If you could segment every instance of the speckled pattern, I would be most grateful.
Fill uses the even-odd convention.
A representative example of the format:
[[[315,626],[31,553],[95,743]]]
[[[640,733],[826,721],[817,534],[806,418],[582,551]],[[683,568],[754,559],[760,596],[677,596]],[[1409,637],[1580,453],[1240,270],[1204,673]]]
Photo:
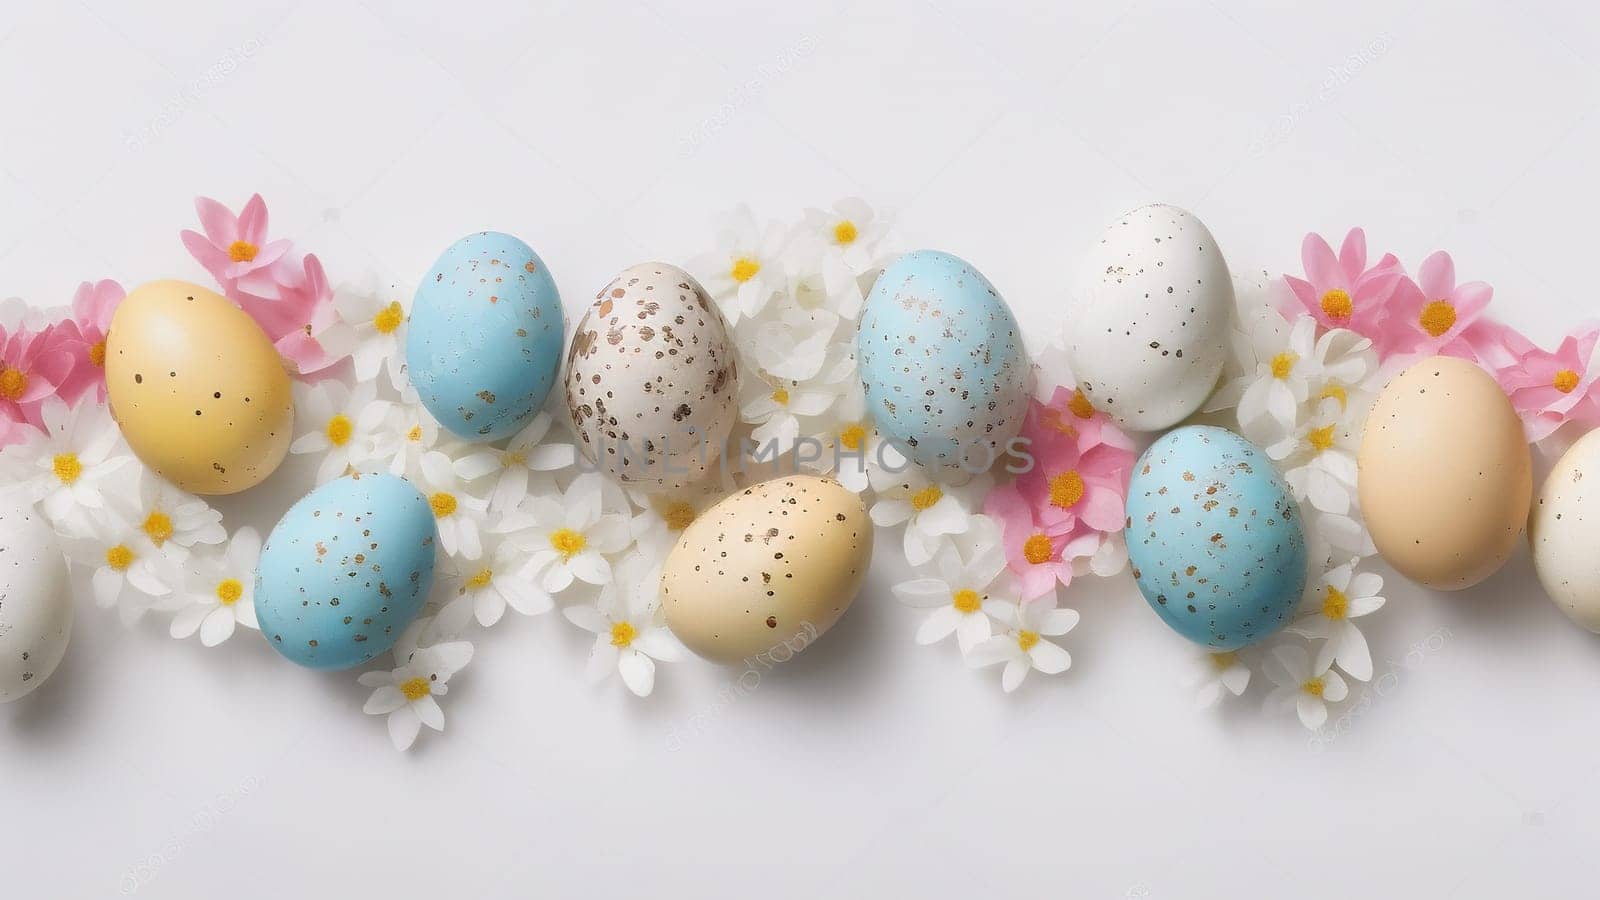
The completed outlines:
[[[738,415],[738,369],[724,320],[703,288],[686,271],[665,263],[651,262],[628,267],[599,292],[578,327],[568,354],[566,384],[568,410],[584,456],[592,463],[626,483],[646,489],[674,489],[700,480],[714,467]]]
[[[73,619],[73,606],[66,562],[52,528],[33,509],[18,505],[14,499],[0,501],[0,702],[15,701],[39,687],[54,672],[69,644]]]
[[[1307,554],[1299,509],[1264,452],[1230,431],[1210,426],[1189,426],[1172,431],[1152,444],[1136,463],[1129,487],[1125,535],[1134,574],[1142,594],[1167,625],[1191,641],[1218,650],[1232,650],[1260,642],[1287,622],[1300,601],[1307,577]]]
[[[469,441],[494,441],[514,435],[541,409],[557,378],[565,326],[559,294],[547,267],[532,249],[517,238],[497,232],[479,232],[452,243],[421,280],[411,311],[405,351],[409,375],[424,405],[444,428]]]
[[[1600,632],[1600,429],[1586,434],[1565,452],[1541,488],[1529,522],[1529,538],[1534,566],[1544,590],[1564,613],[1577,624],[1593,632]]]
[[[274,527],[262,550],[256,578],[255,605],[262,634],[277,651],[295,663],[315,669],[344,669],[364,663],[389,650],[422,608],[432,585],[437,537],[433,513],[424,497],[403,478],[386,475],[347,475],[319,487],[296,503]]]
[[[829,629],[848,609],[861,586],[871,559],[873,530],[861,498],[830,479],[796,474],[762,482],[731,495],[697,518],[682,534],[662,569],[662,599],[667,621],[674,633],[695,653],[717,662],[734,663],[762,653],[797,652]]]
[[[1171,427],[1199,409],[1215,386],[1226,358],[1229,319],[1235,304],[1233,286],[1226,262],[1209,230],[1189,212],[1173,206],[1153,205],[1133,210],[1111,225],[1087,257],[1066,317],[1065,338],[1073,372],[1086,397],[1120,424],[1133,430],[1154,431]]]
[[[948,253],[921,249],[903,256],[881,274],[865,303],[858,326],[857,355],[868,409],[881,433],[906,449],[910,458],[942,477],[960,476],[964,455],[970,469],[985,469],[984,463],[1004,456],[1007,443],[1019,433],[1029,397],[1030,369],[1015,317],[995,287],[969,263]]]

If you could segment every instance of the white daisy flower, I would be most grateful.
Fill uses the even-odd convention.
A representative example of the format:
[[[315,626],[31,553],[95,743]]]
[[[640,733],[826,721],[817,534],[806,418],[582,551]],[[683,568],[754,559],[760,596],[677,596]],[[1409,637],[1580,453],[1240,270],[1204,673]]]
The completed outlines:
[[[1248,336],[1234,331],[1235,355],[1246,367],[1246,375],[1223,389],[1223,396],[1237,392],[1237,416],[1242,432],[1262,438],[1277,437],[1294,429],[1299,420],[1300,408],[1308,398],[1312,381],[1317,377],[1316,342],[1316,321],[1308,316],[1299,317],[1284,336],[1278,316],[1262,314],[1255,318]]]
[[[774,313],[741,329],[740,348],[744,358],[775,379],[786,381],[803,381],[814,378],[823,369],[840,320],[838,316],[826,309],[812,310],[802,309],[787,303],[780,303]]]
[[[877,434],[866,412],[865,396],[858,379],[853,379],[824,420],[825,430],[809,435],[817,446],[817,455],[797,454],[797,461],[808,470],[823,474],[831,474],[847,489],[859,494],[870,488],[869,467],[882,442],[882,436]]]
[[[540,412],[525,427],[509,440],[503,449],[489,446],[479,446],[467,451],[454,461],[455,473],[470,483],[493,476],[492,488],[489,493],[489,511],[498,514],[513,510],[529,495],[530,475],[534,473],[553,473],[573,466],[576,460],[576,447],[569,442],[544,442],[554,420],[548,413]]]
[[[447,694],[447,681],[467,665],[473,656],[473,644],[463,641],[454,641],[416,649],[410,653],[404,663],[390,671],[368,671],[358,677],[359,684],[375,689],[363,706],[363,712],[373,715],[386,715],[389,734],[395,747],[403,751],[412,746],[423,724],[437,731],[444,729],[444,714],[436,698]]]
[[[675,662],[686,656],[686,650],[664,624],[659,595],[660,566],[635,554],[618,565],[618,577],[603,588],[596,603],[563,607],[563,614],[575,625],[596,635],[586,670],[592,682],[602,680],[616,670],[630,691],[643,698],[653,691],[656,661]]]
[[[1326,400],[1320,413],[1286,437],[1266,447],[1267,454],[1278,466],[1296,501],[1307,501],[1319,511],[1339,515],[1347,515],[1357,492],[1357,456],[1361,439],[1360,428],[1338,417],[1338,403]]]
[[[139,467],[121,439],[120,433],[106,406],[85,401],[70,409],[62,402],[51,400],[40,409],[47,430],[26,429],[26,440],[0,449],[0,475],[21,486],[28,502],[38,503],[42,513],[62,535],[88,536],[93,528],[89,518],[104,511],[107,502],[104,490],[127,478],[131,472],[136,478]]]
[[[1080,617],[1076,610],[1057,607],[1056,596],[1053,592],[1012,608],[1008,632],[991,638],[973,648],[966,658],[969,666],[976,668],[1005,662],[1001,685],[1008,694],[1020,686],[1030,670],[1037,670],[1044,674],[1057,674],[1067,670],[1071,663],[1070,654],[1058,645],[1043,638],[1065,635],[1077,625]]]
[[[254,528],[242,527],[235,532],[222,553],[204,552],[191,555],[183,586],[176,599],[182,604],[170,623],[169,634],[176,639],[186,638],[199,631],[203,646],[216,646],[231,637],[237,624],[258,630],[254,604],[254,579],[262,544],[260,534]]]
[[[1304,647],[1292,644],[1280,644],[1272,649],[1263,664],[1263,670],[1275,686],[1264,702],[1266,712],[1280,714],[1294,709],[1305,727],[1313,731],[1322,727],[1328,718],[1327,703],[1344,701],[1348,694],[1348,686],[1339,674],[1331,669],[1331,663],[1316,665]]]
[[[748,206],[741,205],[726,216],[718,230],[719,250],[695,260],[690,269],[703,274],[702,283],[719,303],[724,316],[730,325],[737,325],[741,319],[756,316],[764,310],[770,300],[785,284],[783,257],[786,238],[783,228],[774,222],[762,231]]]
[[[390,382],[397,392],[403,391],[406,384],[402,369],[404,364],[403,341],[413,291],[374,277],[370,274],[363,282],[339,285],[334,289],[333,304],[341,319],[350,328],[349,347],[355,378],[358,383],[372,381],[382,369],[387,368]]]
[[[1207,650],[1197,650],[1193,655],[1191,664],[1183,679],[1184,685],[1194,691],[1196,707],[1202,709],[1214,706],[1224,695],[1242,696],[1249,683],[1252,673],[1235,651],[1214,652]]]
[[[1016,601],[1014,596],[1001,597],[1005,584],[1001,581],[1008,565],[1001,546],[997,543],[964,559],[954,546],[946,546],[933,561],[934,573],[897,584],[893,588],[894,594],[908,606],[928,610],[916,634],[917,643],[925,645],[936,643],[955,632],[962,653],[966,654],[992,636],[991,617],[1008,618]]]
[[[428,453],[448,447],[452,442],[426,410],[417,403],[392,404],[386,422],[376,437],[373,452],[374,458],[385,463],[385,467],[390,474],[414,480],[420,478],[422,458]]]
[[[773,386],[759,379],[751,379],[754,398],[743,405],[741,411],[742,420],[757,427],[752,431],[752,439],[765,450],[769,447],[775,448],[777,456],[792,450],[802,430],[801,419],[825,416],[839,397],[839,391],[828,387],[807,387],[795,382],[781,382]]]
[[[516,544],[531,553],[526,571],[545,592],[554,595],[566,590],[575,580],[594,585],[604,585],[612,581],[612,569],[607,557],[627,549],[631,542],[628,519],[619,514],[605,511],[601,476],[597,473],[587,473],[577,477],[561,497],[535,497],[524,509],[508,516],[502,527]]]
[[[639,511],[630,518],[630,533],[641,554],[652,559],[661,559],[675,546],[682,533],[701,513],[733,490],[732,480],[715,477],[702,484],[690,485],[675,491],[651,492],[629,489],[627,495],[634,509]]]
[[[481,561],[449,560],[446,578],[451,594],[437,618],[442,632],[460,634],[467,622],[474,619],[484,628],[492,627],[501,619],[508,607],[525,616],[542,614],[553,608],[553,600],[549,594],[538,588],[526,572],[528,566],[525,551],[508,540],[490,538],[490,548]]]
[[[819,266],[828,295],[838,298],[838,310],[845,318],[855,319],[865,298],[859,280],[882,263],[880,247],[889,231],[889,217],[876,215],[870,206],[860,199],[851,197],[838,201],[829,210],[809,209],[805,212],[803,229],[808,238],[804,245],[819,256]]]
[[[1354,573],[1356,562],[1352,561],[1325,572],[1319,582],[1309,587],[1301,609],[1302,617],[1287,627],[1289,631],[1310,639],[1323,641],[1312,664],[1322,671],[1335,663],[1345,672],[1360,681],[1369,681],[1374,673],[1368,642],[1353,620],[1376,611],[1384,605],[1382,576],[1370,572]]]
[[[316,483],[320,485],[343,475],[350,469],[360,470],[375,454],[380,432],[389,416],[391,404],[376,399],[376,382],[362,380],[352,388],[337,380],[329,379],[308,388],[296,383],[296,423],[302,432],[289,447],[290,454],[324,453],[316,475]]]
[[[213,509],[201,498],[185,492],[152,472],[146,471],[140,477],[136,510],[131,516],[124,514],[123,519],[133,522],[155,549],[171,551],[182,559],[186,557],[186,551],[200,545],[217,545],[227,540],[227,533],[223,526],[221,513]],[[125,501],[114,499],[113,506]]]
[[[69,556],[75,562],[92,570],[91,588],[97,607],[104,609],[116,608],[123,625],[133,625],[150,609],[170,603],[176,587],[182,581],[182,563],[175,555],[176,545],[168,543],[165,550],[155,547],[137,523],[113,516],[93,521],[90,536],[68,540],[66,544]]]
[[[919,566],[929,562],[948,541],[949,536],[965,533],[982,494],[983,479],[961,486],[951,486],[935,482],[927,476],[922,468],[910,463],[891,445],[880,447],[880,453],[889,462],[886,467],[869,469],[869,476],[876,498],[869,510],[870,517],[877,527],[889,528],[904,524],[903,549],[909,564]]]
[[[447,554],[477,561],[482,554],[481,534],[489,502],[469,492],[465,480],[457,474],[454,460],[443,451],[433,450],[420,456],[420,487],[434,514],[441,547]]]

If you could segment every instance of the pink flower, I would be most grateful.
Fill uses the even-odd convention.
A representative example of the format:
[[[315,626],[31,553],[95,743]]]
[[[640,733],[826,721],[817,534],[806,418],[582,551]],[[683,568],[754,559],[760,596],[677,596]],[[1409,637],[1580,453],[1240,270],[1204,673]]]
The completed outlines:
[[[42,429],[45,425],[39,409],[47,399],[58,396],[60,386],[71,379],[75,365],[73,346],[75,334],[55,324],[36,332],[21,326],[8,335],[0,326],[0,418],[15,424],[26,423]]]
[[[75,357],[75,368],[70,378],[60,386],[60,395],[70,405],[75,404],[94,388],[96,402],[103,402],[105,398],[104,368],[107,336],[114,311],[126,294],[120,283],[108,279],[97,282],[83,282],[77,290],[72,303],[72,318],[60,323],[70,340]]]
[[[1454,262],[1447,252],[1438,251],[1423,260],[1416,283],[1404,278],[1397,288],[1392,306],[1393,313],[1374,340],[1382,358],[1398,355],[1432,356],[1441,354],[1475,361],[1479,358],[1475,342],[1467,336],[1492,298],[1493,288],[1482,280],[1457,284]],[[1472,338],[1481,339],[1483,332],[1473,331]]]
[[[1555,352],[1543,351],[1522,335],[1510,329],[1504,329],[1500,335],[1504,348],[1515,359],[1510,365],[1496,369],[1495,376],[1523,420],[1530,442],[1542,440],[1570,420],[1600,424],[1600,366],[1595,365],[1595,349],[1600,337],[1600,323],[1587,323],[1565,338]]]
[[[1103,416],[1082,405],[1072,405],[1077,393],[1058,387],[1050,405],[1031,402],[1021,435],[1028,439],[1034,467],[1016,477],[1015,488],[1032,507],[1035,522],[1054,534],[1078,530],[1079,523],[1097,532],[1114,532],[1123,527],[1126,480],[1135,458],[1130,441]]]
[[[1405,275],[1396,257],[1388,253],[1372,268],[1366,268],[1367,252],[1364,232],[1357,227],[1349,232],[1337,257],[1322,236],[1309,233],[1302,243],[1302,258],[1307,280],[1284,276],[1298,304],[1324,328],[1345,328],[1373,338],[1388,315],[1388,302]],[[1286,319],[1294,320],[1302,311],[1291,306],[1283,310]]]
[[[239,298],[242,308],[258,322],[272,339],[281,356],[292,364],[300,375],[307,375],[322,371],[336,364],[348,355],[348,351],[332,353],[342,342],[336,338],[343,333],[333,301],[333,292],[320,261],[315,255],[306,254],[298,278],[287,279],[278,301],[243,294]]]
[[[188,230],[181,231],[181,237],[187,249],[212,275],[231,297],[235,290],[276,299],[279,285],[272,271],[274,266],[291,248],[288,240],[267,241],[268,214],[264,199],[255,193],[237,216],[219,202],[205,197],[196,198],[195,206],[204,234]]]
[[[1022,601],[1033,600],[1050,592],[1057,584],[1068,585],[1073,578],[1073,559],[1089,556],[1099,548],[1100,536],[1091,530],[1075,535],[1068,531],[1052,532],[1037,522],[1032,505],[1022,496],[1015,484],[1006,483],[991,489],[985,500],[984,512],[1001,524],[1003,545],[1008,567],[1017,578]]]

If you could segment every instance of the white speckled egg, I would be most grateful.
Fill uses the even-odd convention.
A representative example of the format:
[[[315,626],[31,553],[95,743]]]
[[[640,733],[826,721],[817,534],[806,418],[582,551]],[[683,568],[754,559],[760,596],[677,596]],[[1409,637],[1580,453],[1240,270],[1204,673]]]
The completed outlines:
[[[676,636],[695,653],[717,662],[732,663],[761,654],[795,653],[827,631],[850,606],[865,576],[871,557],[873,530],[860,497],[830,479],[793,474],[757,484],[728,497],[694,520],[684,531],[662,568],[661,593],[667,623]]]
[[[70,638],[73,612],[66,562],[52,528],[30,506],[18,505],[14,498],[0,503],[0,702],[10,702],[28,694],[48,678],[62,659]]]
[[[1535,570],[1546,592],[1569,618],[1588,630],[1600,633],[1600,430],[1589,432],[1563,455],[1542,486],[1529,521],[1529,538]]]
[[[647,490],[674,489],[700,481],[717,467],[719,456],[737,418],[738,377],[736,359],[725,323],[706,291],[686,271],[665,263],[651,262],[628,267],[601,290],[579,325],[568,352],[566,382],[569,413],[586,461],[627,484]]]
[[[1086,397],[1122,425],[1134,430],[1151,431],[1169,428],[1199,410],[1216,383],[1225,361],[1229,316],[1234,306],[1233,285],[1226,262],[1208,228],[1190,213],[1174,206],[1152,205],[1133,210],[1111,225],[1088,255],[1067,316],[1065,338],[1073,370]]]

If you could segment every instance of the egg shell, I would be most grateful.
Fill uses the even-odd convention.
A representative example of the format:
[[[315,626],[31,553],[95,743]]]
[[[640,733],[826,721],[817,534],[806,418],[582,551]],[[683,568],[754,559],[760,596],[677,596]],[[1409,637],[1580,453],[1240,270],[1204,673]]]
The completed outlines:
[[[1233,650],[1260,642],[1287,623],[1300,601],[1307,577],[1307,550],[1299,508],[1265,452],[1231,431],[1211,426],[1187,426],[1168,433],[1152,444],[1135,464],[1129,487],[1125,536],[1133,571],[1141,593],[1164,622],[1182,636],[1216,651]]]
[[[423,405],[443,427],[459,437],[473,441],[494,441],[514,435],[540,411],[558,375],[565,325],[558,290],[545,264],[527,244],[504,233],[481,232],[462,238],[445,250],[421,281],[411,309],[405,349],[408,375]]]
[[[274,527],[262,550],[256,578],[255,605],[261,633],[276,650],[294,663],[317,669],[343,669],[365,663],[388,651],[423,607],[433,580],[437,536],[434,516],[426,499],[404,478],[385,474],[345,476],[318,487],[291,507]]]
[[[667,623],[676,636],[696,654],[719,663],[731,663],[765,654],[780,662],[826,632],[850,606],[864,579],[871,558],[873,531],[861,498],[832,480],[808,475],[791,475],[763,482],[729,496],[695,519],[684,531],[662,568],[661,593]]]
[[[1031,371],[1014,314],[994,286],[974,266],[951,254],[934,250],[920,250],[905,254],[881,273],[864,304],[857,331],[857,357],[868,410],[880,432],[910,457],[940,478],[955,480],[989,468],[1019,432],[1028,403]]]
[[[1600,633],[1600,429],[1584,435],[1565,452],[1543,483],[1529,519],[1528,534],[1535,571],[1546,593],[1572,621],[1592,632]]]
[[[1133,210],[1111,225],[1087,256],[1068,310],[1064,336],[1071,367],[1086,397],[1125,428],[1150,432],[1171,427],[1199,410],[1215,386],[1227,357],[1229,317],[1235,305],[1233,282],[1222,254],[1208,228],[1189,212],[1173,206],[1153,205]]]
[[[1358,487],[1363,516],[1379,553],[1397,571],[1416,582],[1440,590],[1461,590],[1483,581],[1499,569],[1516,549],[1528,518],[1532,489],[1531,456],[1520,420],[1493,377],[1466,360],[1440,356],[1420,361],[1393,378],[1381,391],[1367,418],[1358,460]]]
[[[565,382],[569,415],[586,461],[627,484],[647,490],[672,490],[700,481],[716,468],[738,414],[738,368],[726,323],[702,286],[686,272],[667,263],[651,262],[626,268],[598,293],[579,324],[569,349]]]
[[[279,354],[256,322],[224,297],[197,285],[167,279],[142,285],[128,294],[114,313],[107,337],[105,362],[109,407],[125,438],[138,457],[157,473],[187,491],[210,495],[238,493],[264,481],[281,464],[293,436],[294,409],[290,381]]]
[[[74,615],[66,562],[53,530],[33,508],[9,498],[0,502],[0,703],[15,701],[39,687],[55,671],[69,644]]]

